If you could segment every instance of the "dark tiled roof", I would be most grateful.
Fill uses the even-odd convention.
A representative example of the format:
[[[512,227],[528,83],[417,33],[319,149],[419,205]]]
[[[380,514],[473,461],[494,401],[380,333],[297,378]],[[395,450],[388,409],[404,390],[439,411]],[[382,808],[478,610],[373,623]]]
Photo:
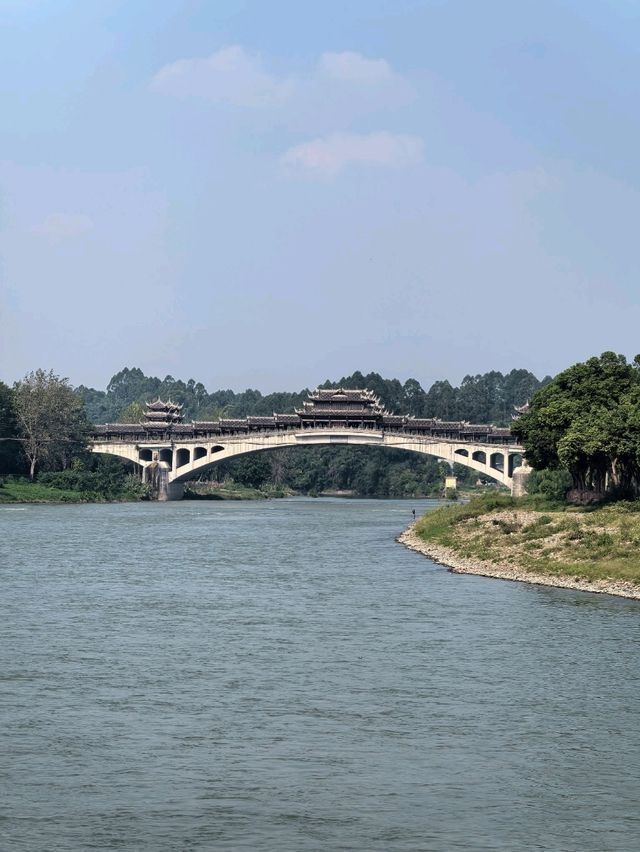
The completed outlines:
[[[248,424],[252,426],[275,426],[275,418],[272,416],[248,416],[247,419]]]
[[[374,395],[372,391],[365,389],[350,389],[339,388],[335,389],[317,389],[309,394],[310,400],[335,401],[373,401],[377,402],[379,400]]]
[[[115,432],[121,434],[140,434],[145,432],[145,426],[131,423],[121,424],[115,423],[117,424],[105,424],[96,426],[94,430],[94,434],[102,435],[106,434],[110,434]]]
[[[170,400],[164,402],[158,398],[154,401],[146,403],[146,408],[152,411],[163,412],[167,411],[172,412],[182,411],[183,405],[181,404],[175,403]]]
[[[382,412],[362,406],[335,407],[325,404],[307,408],[299,412],[301,417],[329,417],[333,416],[358,418],[361,417],[378,417]]]
[[[420,428],[425,429],[434,427],[435,422],[434,418],[411,418],[407,424],[410,428]]]

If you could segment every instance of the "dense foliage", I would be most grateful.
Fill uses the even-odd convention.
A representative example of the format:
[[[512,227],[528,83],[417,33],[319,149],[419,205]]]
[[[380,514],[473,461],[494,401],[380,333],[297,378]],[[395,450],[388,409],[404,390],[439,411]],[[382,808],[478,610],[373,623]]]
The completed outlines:
[[[523,443],[528,461],[535,469],[568,470],[576,493],[601,496],[607,492],[634,496],[640,492],[640,355],[630,365],[624,356],[608,351],[599,356],[575,365],[564,371],[533,396],[529,410],[514,423],[513,430]]]
[[[150,495],[149,487],[141,483],[139,475],[127,471],[120,460],[112,456],[91,456],[87,459],[75,458],[70,468],[60,471],[45,472],[38,476],[38,483],[57,489],[77,492],[93,499],[113,500],[132,499],[147,499]]]
[[[426,392],[415,378],[402,383],[397,379],[385,379],[376,373],[363,374],[358,371],[337,381],[326,381],[321,387],[337,387],[368,388],[374,391],[390,411],[446,419],[460,419],[476,423],[509,424],[514,406],[523,405],[549,378],[540,382],[530,371],[515,369],[505,375],[494,371],[482,375],[466,376],[458,388],[445,381],[438,381]],[[251,388],[237,394],[231,390],[217,390],[209,393],[201,382],[190,379],[186,382],[167,376],[163,379],[147,376],[138,368],[125,368],[111,378],[105,392],[81,386],[76,391],[84,401],[88,417],[94,423],[121,422],[123,417],[135,416],[140,410],[134,407],[158,396],[183,404],[186,419],[210,419],[220,417],[243,417],[249,415],[269,415],[275,412],[286,413],[301,405],[309,392],[306,388],[296,392],[277,392],[265,395]]]
[[[260,488],[273,485],[308,494],[319,494],[325,492],[351,492],[360,496],[381,497],[410,497],[424,495],[442,495],[445,476],[451,472],[448,463],[407,452],[371,447],[343,447],[295,448],[255,454],[229,462],[223,462],[213,467],[209,475],[214,480],[221,483],[230,478],[239,484]],[[455,471],[461,485],[474,484],[479,474],[460,465],[455,465]]]
[[[15,392],[5,384],[0,381],[0,471],[23,472],[26,468],[26,462],[18,436],[18,428],[15,409]]]
[[[60,378],[53,373],[39,369],[28,374],[13,387],[13,414],[16,426],[16,435],[29,465],[29,477],[34,480],[36,469],[44,464],[54,467],[67,467],[73,457],[86,448],[90,428],[81,401],[74,392],[67,379]]]

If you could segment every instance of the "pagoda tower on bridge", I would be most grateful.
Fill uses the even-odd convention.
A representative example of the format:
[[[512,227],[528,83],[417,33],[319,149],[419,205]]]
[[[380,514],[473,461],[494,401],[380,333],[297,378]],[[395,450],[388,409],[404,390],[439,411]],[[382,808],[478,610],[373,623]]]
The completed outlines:
[[[182,409],[183,405],[169,401],[165,402],[159,399],[152,402],[147,402],[144,417],[143,425],[149,428],[156,428],[165,429],[177,423],[181,423],[183,419]]]
[[[310,393],[302,408],[296,410],[302,428],[324,427],[340,425],[364,428],[368,427],[372,428],[381,426],[384,419],[389,416],[378,397],[371,390],[339,388],[335,389],[318,389]]]

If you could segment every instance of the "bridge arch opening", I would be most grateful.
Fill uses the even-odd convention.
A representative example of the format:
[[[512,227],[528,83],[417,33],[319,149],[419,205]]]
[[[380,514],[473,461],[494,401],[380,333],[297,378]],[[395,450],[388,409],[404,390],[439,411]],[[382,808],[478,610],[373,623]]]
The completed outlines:
[[[189,449],[185,448],[179,448],[176,453],[176,469],[182,467],[190,462],[191,457],[191,453]]]
[[[521,453],[509,453],[508,458],[508,472],[509,476],[513,476],[513,473],[516,468],[522,465],[523,461],[523,457]]]
[[[196,461],[207,456],[207,449],[204,447],[195,447],[194,452],[194,461]]]
[[[173,451],[169,448],[163,448],[159,450],[158,457],[158,461],[167,463],[171,468],[173,465]]]
[[[464,449],[458,449],[456,450],[455,451],[455,455],[459,455],[463,457],[468,458],[469,454],[468,450]]]
[[[147,448],[143,448],[139,450],[139,460],[142,462],[148,462],[152,461],[153,453],[151,449]]]
[[[500,452],[490,454],[489,466],[491,469],[499,471],[501,473],[505,473],[505,454]]]

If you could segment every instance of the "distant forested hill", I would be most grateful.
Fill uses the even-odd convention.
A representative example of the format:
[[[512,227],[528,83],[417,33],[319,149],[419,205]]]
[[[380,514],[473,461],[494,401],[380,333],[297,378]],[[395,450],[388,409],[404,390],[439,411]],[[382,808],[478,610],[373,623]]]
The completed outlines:
[[[390,411],[415,415],[505,425],[509,424],[514,406],[524,404],[549,377],[541,381],[525,369],[513,369],[506,375],[496,371],[474,376],[467,375],[458,388],[445,381],[438,381],[425,391],[416,379],[409,379],[403,383],[396,379],[386,379],[376,373],[363,374],[359,371],[335,381],[326,380],[321,387],[366,387],[374,391]],[[250,389],[237,393],[229,389],[209,392],[202,383],[191,379],[185,381],[168,376],[163,379],[147,376],[138,368],[125,368],[113,376],[105,391],[80,386],[77,391],[84,401],[88,417],[94,423],[117,422],[120,418],[135,419],[140,405],[153,398],[171,399],[184,405],[185,419],[209,419],[290,412],[306,398],[308,390],[278,392],[264,395],[259,391]]]

